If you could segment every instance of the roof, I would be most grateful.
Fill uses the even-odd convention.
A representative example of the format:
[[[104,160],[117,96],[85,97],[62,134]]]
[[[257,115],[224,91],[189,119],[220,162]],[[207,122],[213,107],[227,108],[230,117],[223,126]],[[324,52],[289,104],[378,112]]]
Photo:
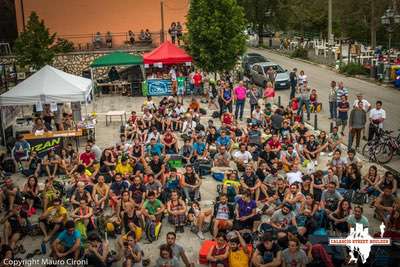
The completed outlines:
[[[192,57],[187,54],[184,50],[176,46],[168,41],[167,41],[163,43],[158,47],[152,51],[143,55],[145,65],[146,64],[153,64],[157,63],[168,64],[176,64],[188,62],[192,62]]]
[[[92,81],[89,79],[69,74],[48,65],[47,65],[5,93],[0,96],[0,106],[25,105],[31,105],[39,103],[49,103],[54,102],[59,103],[80,101],[85,102],[92,89]]]
[[[94,60],[90,66],[91,67],[115,66],[118,65],[138,65],[143,64],[143,58],[139,55],[133,55],[128,53],[122,52],[113,52],[115,53],[108,54],[98,58]]]

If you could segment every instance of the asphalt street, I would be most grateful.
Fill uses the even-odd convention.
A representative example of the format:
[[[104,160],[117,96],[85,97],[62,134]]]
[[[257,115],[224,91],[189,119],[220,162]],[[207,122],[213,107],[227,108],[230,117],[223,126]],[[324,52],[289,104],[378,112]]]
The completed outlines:
[[[374,106],[377,100],[383,101],[383,108],[386,112],[387,117],[384,124],[385,129],[395,130],[396,136],[400,127],[400,91],[388,86],[381,86],[374,83],[343,75],[327,68],[321,66],[290,58],[280,54],[263,49],[250,48],[247,52],[255,52],[263,55],[268,59],[280,65],[285,69],[290,71],[294,68],[298,68],[298,73],[303,69],[307,77],[308,81],[311,87],[317,89],[319,101],[323,103],[323,110],[318,115],[318,127],[329,132],[330,126],[328,103],[328,98],[330,82],[334,79],[336,82],[343,81],[345,86],[349,89],[350,99],[350,104],[352,104],[356,98],[356,95],[361,92],[368,101]],[[395,170],[400,171],[400,157],[395,155],[391,162],[386,165]],[[283,105],[288,103],[290,90],[283,90],[276,93],[281,96]],[[312,115],[312,124],[314,119]]]

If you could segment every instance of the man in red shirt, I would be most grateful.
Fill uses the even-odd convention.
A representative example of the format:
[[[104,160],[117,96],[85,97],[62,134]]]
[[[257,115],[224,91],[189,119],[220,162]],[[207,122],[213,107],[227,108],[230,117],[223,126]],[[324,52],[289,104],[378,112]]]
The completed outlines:
[[[194,92],[193,90],[192,94],[199,95],[201,94],[202,77],[201,73],[197,70],[194,76],[193,77]]]
[[[92,146],[88,145],[85,148],[85,152],[83,152],[80,156],[80,160],[81,164],[82,164],[87,168],[89,168],[93,166],[95,159],[95,155],[92,151],[91,153],[91,147]]]

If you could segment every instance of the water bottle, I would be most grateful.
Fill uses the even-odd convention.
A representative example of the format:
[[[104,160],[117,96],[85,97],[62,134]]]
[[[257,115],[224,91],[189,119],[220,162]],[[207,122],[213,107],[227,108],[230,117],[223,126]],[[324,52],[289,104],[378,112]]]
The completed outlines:
[[[43,242],[41,244],[41,254],[44,255],[47,253],[47,249],[46,244],[47,243]]]

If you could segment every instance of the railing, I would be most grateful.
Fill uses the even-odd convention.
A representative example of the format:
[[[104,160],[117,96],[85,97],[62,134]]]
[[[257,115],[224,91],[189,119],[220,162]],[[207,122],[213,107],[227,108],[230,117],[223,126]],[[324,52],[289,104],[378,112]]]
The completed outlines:
[[[127,49],[134,48],[140,46],[149,45],[156,46],[160,44],[160,40],[161,32],[151,32],[151,41],[144,41],[140,40],[140,32],[134,32],[135,42],[131,45],[129,34],[128,32],[112,32],[111,35],[112,41],[110,46],[106,43],[107,35],[105,32],[98,35],[95,34],[97,33],[85,34],[60,35],[57,37],[66,39],[74,43],[75,51],[83,51],[104,50]]]

